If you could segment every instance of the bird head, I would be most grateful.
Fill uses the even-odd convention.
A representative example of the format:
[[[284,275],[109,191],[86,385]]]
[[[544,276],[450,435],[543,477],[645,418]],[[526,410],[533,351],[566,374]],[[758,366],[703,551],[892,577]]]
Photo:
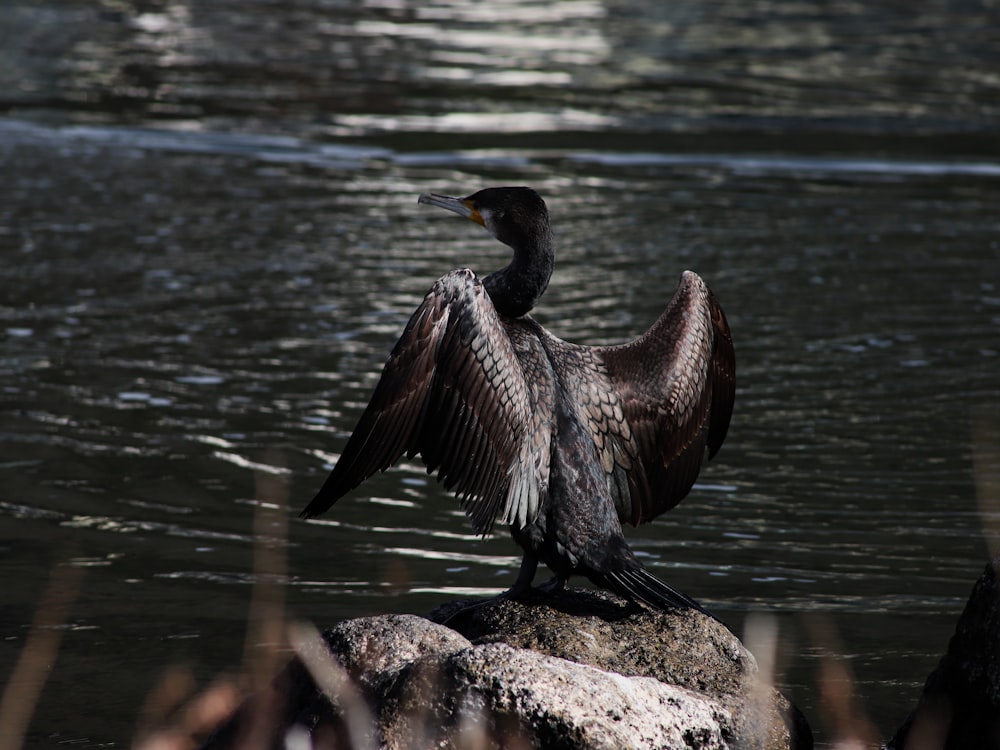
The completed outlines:
[[[476,192],[464,198],[460,198],[432,193],[420,194],[419,203],[437,206],[453,212],[483,226],[497,239],[517,251],[529,248],[541,239],[548,240],[549,225],[547,208],[542,198],[533,189],[526,187],[491,187]]]

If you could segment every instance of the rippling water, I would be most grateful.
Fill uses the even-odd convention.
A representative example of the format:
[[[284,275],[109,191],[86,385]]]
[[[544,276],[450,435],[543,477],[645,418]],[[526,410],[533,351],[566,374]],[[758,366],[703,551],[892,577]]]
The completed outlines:
[[[996,6],[991,0],[925,4],[918,9],[901,4],[778,0],[655,3],[587,0],[406,3],[401,0],[296,0],[280,10],[263,1],[74,3],[66,0],[13,4],[6,16],[1,86],[8,109],[36,116],[136,123],[155,121],[193,128],[296,132],[344,137],[399,133],[426,142],[448,143],[454,134],[480,135],[479,143],[522,141],[524,132],[564,139],[571,131],[598,133],[620,146],[633,146],[635,134],[721,136],[729,148],[761,134],[779,135],[786,143],[826,148],[865,134],[891,135],[893,139],[936,138],[939,148],[954,148],[949,139],[958,133],[996,154],[997,87]]]
[[[414,203],[420,191],[464,193],[488,184],[529,183],[548,200],[559,243],[556,276],[535,317],[568,340],[598,344],[634,337],[659,315],[685,267],[704,275],[726,308],[738,350],[738,404],[727,443],[684,504],[629,538],[656,573],[703,601],[738,630],[749,612],[775,612],[783,635],[782,686],[822,733],[815,683],[817,663],[830,651],[849,657],[861,701],[882,731],[890,733],[910,709],[998,535],[998,498],[977,490],[974,456],[995,453],[1000,389],[1000,162],[991,130],[997,119],[995,9],[981,2],[913,11],[874,4],[729,3],[617,4],[584,2],[440,4],[300,2],[281,10],[254,3],[17,4],[1,23],[0,185],[0,556],[8,595],[0,612],[0,665],[14,664],[51,565],[68,560],[87,571],[28,744],[126,745],[144,698],[168,664],[190,663],[202,681],[240,663],[253,572],[253,539],[280,531],[253,528],[266,477],[286,483],[292,511],[306,503],[338,455],[403,325],[434,278],[463,264],[485,273],[506,262],[506,250],[475,226]],[[427,610],[446,598],[504,590],[517,572],[517,548],[504,536],[476,538],[454,502],[416,465],[405,464],[372,480],[316,523],[290,522],[288,601],[294,614],[324,625],[362,613]]]

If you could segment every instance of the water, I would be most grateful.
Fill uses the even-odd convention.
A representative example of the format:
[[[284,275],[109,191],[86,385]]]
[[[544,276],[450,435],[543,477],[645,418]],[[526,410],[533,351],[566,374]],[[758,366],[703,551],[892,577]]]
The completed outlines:
[[[685,267],[706,277],[727,311],[738,351],[738,400],[728,441],[684,504],[629,538],[655,572],[707,604],[738,631],[749,613],[773,612],[782,631],[781,685],[828,743],[816,682],[818,663],[830,652],[849,659],[860,703],[883,733],[891,733],[913,704],[998,536],[1000,512],[975,454],[996,461],[1000,358],[1000,157],[997,153],[996,9],[985,3],[936,4],[922,10],[844,3],[437,3],[79,3],[50,1],[7,8],[0,24],[0,254],[0,546],[5,594],[0,614],[0,665],[6,678],[27,637],[36,602],[54,564],[70,562],[85,573],[27,745],[126,746],[145,700],[167,667],[188,664],[201,684],[241,663],[253,572],[254,516],[266,477],[286,483],[293,512],[307,502],[338,454],[407,318],[435,278],[460,265],[485,273],[506,262],[506,250],[473,225],[414,202],[421,191],[464,193],[488,184],[528,183],[547,197],[559,244],[556,275],[535,316],[565,339],[598,344],[634,337],[660,313]],[[426,612],[443,599],[506,588],[517,573],[518,550],[502,533],[484,540],[473,535],[456,505],[415,465],[405,464],[372,480],[315,524],[289,523],[287,601],[292,614],[322,624],[375,612]]]

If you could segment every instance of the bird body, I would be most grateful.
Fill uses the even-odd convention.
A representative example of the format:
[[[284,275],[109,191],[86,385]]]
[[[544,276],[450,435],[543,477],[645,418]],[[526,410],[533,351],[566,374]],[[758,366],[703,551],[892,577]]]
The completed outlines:
[[[734,397],[734,354],[724,313],[700,276],[687,270],[665,311],[646,333],[631,342],[615,346],[583,346],[558,339],[528,315],[552,274],[553,254],[545,203],[529,188],[489,188],[462,199],[424,194],[420,201],[444,207],[478,222],[515,250],[510,265],[480,280],[470,269],[455,270],[436,281],[411,318],[388,359],[377,387],[333,471],[302,515],[315,516],[377,471],[384,470],[405,454],[420,457],[448,489],[456,492],[477,531],[488,534],[497,521],[508,524],[515,541],[525,550],[521,572],[511,592],[516,594],[531,584],[539,560],[554,571],[559,586],[572,574],[583,574],[598,585],[657,608],[701,606],[648,573],[628,547],[621,524],[641,525],[673,507],[690,491],[705,457],[717,453],[728,428]]]

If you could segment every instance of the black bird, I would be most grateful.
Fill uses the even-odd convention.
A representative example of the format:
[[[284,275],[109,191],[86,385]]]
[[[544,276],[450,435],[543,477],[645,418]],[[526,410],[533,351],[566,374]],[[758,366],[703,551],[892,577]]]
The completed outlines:
[[[437,280],[414,313],[390,355],[372,397],[333,471],[301,516],[317,516],[375,472],[384,470],[404,455],[420,457],[450,491],[454,489],[477,531],[486,535],[497,520],[509,525],[514,539],[525,551],[512,596],[530,587],[540,560],[556,573],[550,588],[560,587],[571,574],[582,574],[598,585],[658,609],[692,607],[705,612],[696,602],[654,577],[632,553],[622,533],[622,522],[639,525],[674,507],[691,489],[704,459],[717,453],[728,430],[734,399],[735,359],[729,328],[721,308],[700,276],[687,270],[665,311],[646,333],[630,343],[614,346],[580,346],[556,338],[527,314],[545,291],[553,270],[554,254],[546,205],[536,192],[526,187],[487,188],[464,198],[422,193],[417,202],[441,207],[477,222],[514,250],[510,264],[480,280],[470,269],[455,270]]]

